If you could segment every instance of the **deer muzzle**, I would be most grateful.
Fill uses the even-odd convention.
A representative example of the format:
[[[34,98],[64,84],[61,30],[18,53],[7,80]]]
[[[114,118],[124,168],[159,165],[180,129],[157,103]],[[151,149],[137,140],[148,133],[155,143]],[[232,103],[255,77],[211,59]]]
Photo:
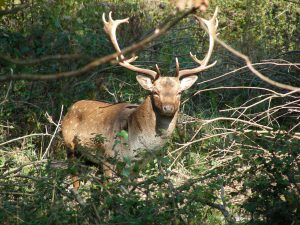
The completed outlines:
[[[164,106],[163,104],[162,110],[164,115],[169,116],[170,116],[174,115],[175,111],[175,109],[174,105],[170,104],[165,104]]]

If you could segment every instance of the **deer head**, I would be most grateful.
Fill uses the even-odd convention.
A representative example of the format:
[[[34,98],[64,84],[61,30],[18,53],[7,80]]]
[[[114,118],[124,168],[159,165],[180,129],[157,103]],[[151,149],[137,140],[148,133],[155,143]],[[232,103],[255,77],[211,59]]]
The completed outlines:
[[[210,39],[209,49],[204,59],[200,60],[194,55],[190,53],[191,58],[198,64],[198,67],[190,69],[180,70],[178,60],[176,57],[176,73],[174,77],[166,76],[162,76],[156,63],[156,71],[135,66],[130,63],[134,62],[138,58],[137,56],[127,59],[124,56],[121,52],[116,36],[116,30],[119,25],[123,23],[128,23],[129,18],[118,20],[113,20],[111,11],[109,14],[109,20],[107,21],[104,13],[102,17],[104,24],[104,30],[109,37],[115,49],[120,55],[117,59],[119,65],[128,69],[144,75],[137,75],[136,78],[140,85],[146,90],[150,91],[150,94],[154,108],[163,116],[172,116],[179,110],[181,93],[192,86],[198,78],[196,74],[205,70],[215,65],[216,61],[208,66],[209,60],[212,54],[214,43],[214,37],[215,37],[218,24],[217,15],[217,8],[213,16],[210,20],[201,19],[197,17],[200,23],[205,26],[209,34],[209,41]]]

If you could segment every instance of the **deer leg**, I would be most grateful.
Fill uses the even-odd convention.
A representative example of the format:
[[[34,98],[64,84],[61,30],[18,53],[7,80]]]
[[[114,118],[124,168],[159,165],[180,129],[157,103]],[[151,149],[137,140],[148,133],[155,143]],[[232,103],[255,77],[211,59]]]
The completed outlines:
[[[78,191],[79,187],[80,187],[80,183],[79,179],[77,175],[72,175],[73,187],[74,190]]]
[[[73,189],[77,191],[79,189],[80,185],[80,181],[78,176],[78,172],[71,172],[74,174],[71,174],[72,183],[73,185]],[[74,165],[75,159],[76,158],[75,155],[75,151],[73,150],[68,150],[67,155],[67,157],[72,164]]]
[[[113,174],[115,170],[115,166],[114,166],[111,164],[107,162],[106,161],[103,165],[103,171],[104,177],[108,178],[109,179],[113,177]]]

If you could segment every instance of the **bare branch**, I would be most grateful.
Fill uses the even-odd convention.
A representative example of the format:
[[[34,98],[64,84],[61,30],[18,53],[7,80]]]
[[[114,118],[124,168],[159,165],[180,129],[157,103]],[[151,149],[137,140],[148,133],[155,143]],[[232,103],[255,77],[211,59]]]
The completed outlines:
[[[43,133],[33,133],[35,134],[31,134],[20,137],[15,138],[5,142],[1,143],[0,142],[0,146],[2,146],[16,141],[24,139],[29,137],[38,136],[51,136],[51,134]]]
[[[15,14],[24,9],[30,6],[28,5],[30,4],[20,4],[11,9],[5,10],[0,10],[0,17],[6,15],[11,14]]]
[[[80,76],[94,69],[100,65],[107,63],[113,60],[121,55],[126,55],[124,54],[131,53],[143,49],[146,45],[166,32],[184,18],[190,14],[195,12],[198,8],[192,8],[179,16],[173,20],[165,22],[163,25],[158,28],[156,28],[154,32],[150,35],[144,39],[139,42],[128,47],[119,52],[114,53],[94,60],[83,67],[77,70],[71,71],[52,74],[16,74],[18,75],[11,74],[0,76],[0,81],[17,80],[48,80],[65,78],[72,77]]]
[[[25,163],[22,165],[20,167],[5,171],[1,176],[0,178],[4,178],[11,174],[16,173],[22,170],[24,167],[29,166],[42,164],[47,162],[47,161],[45,158],[44,160],[40,160],[31,162]]]
[[[47,154],[49,150],[53,140],[57,133],[60,127],[61,123],[62,116],[63,112],[63,108],[64,108],[62,104],[61,109],[59,120],[57,123],[55,130],[52,136],[51,137],[51,138],[47,147],[42,157],[43,160]]]
[[[236,50],[218,38],[216,36],[214,40],[226,49],[235,55],[243,59],[245,62],[247,66],[253,73],[255,75],[261,79],[262,80],[274,86],[284,89],[292,91],[296,91],[298,92],[300,91],[300,87],[297,87],[281,83],[273,80],[267,77],[254,68],[252,63],[249,58],[249,57]]]
[[[210,82],[224,77],[230,75],[246,68],[248,68],[247,64],[246,66],[245,66],[238,68],[226,73],[213,78],[205,80],[201,82],[198,82],[197,85],[198,85]],[[298,68],[299,65],[300,67],[300,63],[289,63],[291,62],[285,63],[278,63],[270,61],[265,61],[267,62],[257,63],[253,63],[252,66],[266,65],[283,66],[292,66]]]
[[[79,54],[67,54],[65,55],[55,55],[45,56],[40,58],[34,59],[27,59],[25,60],[15,59],[8,56],[2,55],[0,55],[0,61],[5,61],[18,65],[30,65],[42,63],[46,61],[53,60],[69,60],[87,58],[87,59],[92,57],[90,57]]]

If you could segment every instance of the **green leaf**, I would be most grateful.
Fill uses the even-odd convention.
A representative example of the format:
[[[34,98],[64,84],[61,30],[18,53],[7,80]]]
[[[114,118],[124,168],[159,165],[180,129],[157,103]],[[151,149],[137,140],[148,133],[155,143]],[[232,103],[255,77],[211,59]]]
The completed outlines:
[[[0,167],[3,167],[4,166],[6,161],[5,157],[0,157]]]
[[[118,134],[117,132],[117,136],[120,137],[125,138],[123,139],[128,140],[128,132],[124,130],[121,130]]]

